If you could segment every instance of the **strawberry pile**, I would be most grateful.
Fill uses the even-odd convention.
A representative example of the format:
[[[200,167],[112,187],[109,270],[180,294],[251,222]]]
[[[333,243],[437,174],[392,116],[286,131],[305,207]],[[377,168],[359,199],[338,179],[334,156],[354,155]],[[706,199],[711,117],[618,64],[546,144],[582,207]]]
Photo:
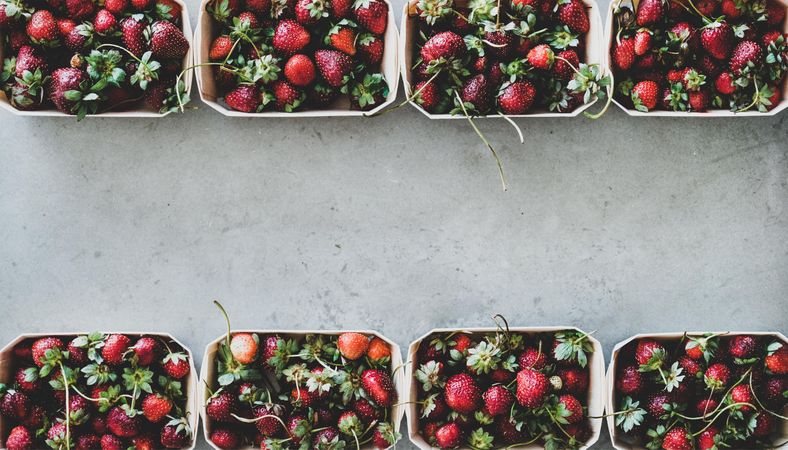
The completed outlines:
[[[567,112],[606,95],[604,88],[609,82],[598,65],[586,63],[585,46],[590,23],[585,4],[580,0],[477,0],[469,2],[467,8],[458,6],[451,0],[419,0],[412,12],[417,22],[414,38],[412,77],[414,81],[412,100],[430,113],[447,113],[471,116],[525,114],[534,109]]]
[[[391,350],[389,344],[379,338],[353,332],[346,332],[339,335],[311,334],[300,336],[262,335],[246,332],[230,332],[228,319],[228,334],[217,353],[217,379],[208,381],[215,390],[205,403],[206,425],[210,439],[218,448],[229,449],[249,445],[267,450],[341,450],[345,448],[369,448],[386,449],[394,445],[400,437],[395,430],[391,413],[398,397],[391,376]]]
[[[234,110],[248,113],[269,110],[292,112],[308,109],[348,108],[366,111],[381,105],[389,94],[388,84],[381,71],[389,10],[388,4],[382,0],[215,0],[206,6],[216,25],[217,33],[210,46],[209,56],[217,86],[227,106]]]
[[[615,404],[620,409],[612,414],[616,426],[624,432],[623,439],[637,446],[644,446],[652,450],[715,450],[723,448],[774,448],[784,445],[784,437],[778,436],[784,424],[786,403],[788,398],[788,345],[772,337],[744,335],[708,334],[669,340],[640,339],[625,346],[617,357],[615,379]]]
[[[419,433],[429,444],[443,449],[465,447],[481,450],[540,443],[550,449],[583,447],[591,435],[586,406],[589,395],[588,356],[594,349],[586,334],[570,330],[541,334],[525,334],[502,331],[484,334],[461,332],[435,334],[423,340],[419,348],[414,383],[418,384]]]
[[[188,447],[192,441],[192,433],[185,416],[187,401],[186,385],[191,369],[187,354],[176,344],[157,336],[133,336],[113,334],[92,333],[68,338],[50,337],[24,341],[14,348],[12,380],[0,387],[0,412],[6,421],[5,447],[9,450],[54,449],[88,450],[93,449],[111,450]]]
[[[703,112],[712,109],[726,109],[734,112],[770,110],[779,104],[788,64],[788,47],[782,31],[787,8],[777,0],[641,0],[635,8],[629,4],[618,5],[614,12],[614,42],[611,51],[611,63],[617,83],[615,97],[622,105],[643,112],[654,110]]]

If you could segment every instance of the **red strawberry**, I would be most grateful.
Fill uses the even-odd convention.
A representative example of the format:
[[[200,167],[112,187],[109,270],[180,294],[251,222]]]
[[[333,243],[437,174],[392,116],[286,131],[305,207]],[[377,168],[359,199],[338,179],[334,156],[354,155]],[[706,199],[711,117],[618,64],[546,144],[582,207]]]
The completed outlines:
[[[328,16],[327,7],[326,3],[322,0],[298,0],[295,6],[295,15],[298,22],[304,25],[313,25],[323,18]]]
[[[300,51],[310,43],[310,37],[309,32],[301,25],[297,22],[292,20],[282,20],[277,26],[274,33],[273,41],[273,45],[276,50],[286,55],[291,55]]]
[[[78,20],[85,19],[93,14],[95,10],[95,3],[91,0],[67,0],[65,1],[67,12],[69,17]]]
[[[622,70],[629,70],[634,62],[635,56],[634,47],[635,49],[635,43],[633,38],[622,38],[619,43],[615,46],[613,56],[614,62],[617,67]]]
[[[357,49],[360,59],[368,64],[368,65],[373,66],[379,65],[383,58],[384,46],[383,40],[370,33],[365,33],[358,36],[357,45]]]
[[[300,54],[296,54],[289,59],[285,66],[284,71],[285,76],[289,82],[296,86],[304,87],[307,86],[313,82],[315,78],[315,67],[311,60],[306,55]]]
[[[216,447],[223,449],[233,449],[238,448],[241,443],[241,437],[233,430],[226,428],[216,428],[211,431],[209,439]]]
[[[717,363],[708,367],[704,374],[704,379],[707,387],[716,391],[721,390],[727,386],[730,376],[730,369],[725,364]]]
[[[31,347],[31,352],[33,360],[37,366],[42,367],[44,364],[43,360],[44,360],[46,351],[52,349],[56,348],[60,350],[64,350],[64,344],[60,339],[53,337],[46,337],[36,340]]]
[[[160,346],[158,341],[152,337],[144,336],[137,340],[137,342],[131,348],[136,356],[138,364],[142,366],[149,366],[158,360],[160,353]]]
[[[528,81],[517,81],[504,86],[497,99],[499,107],[504,114],[511,115],[523,114],[531,108],[535,98],[536,90],[532,83]]]
[[[748,335],[737,335],[732,337],[729,343],[729,352],[733,357],[743,359],[751,358],[756,351],[757,343],[756,339],[752,336]]]
[[[95,31],[100,34],[106,34],[114,30],[117,24],[117,21],[112,13],[105,9],[100,9],[97,13],[93,21],[93,26]]]
[[[268,370],[273,370],[273,368],[268,364],[268,360],[273,357],[274,357],[277,351],[280,337],[275,335],[270,335],[265,338],[263,342],[261,360],[264,366]]]
[[[224,61],[230,53],[233,46],[233,40],[227,35],[220,35],[214,39],[210,47],[209,53],[209,57],[211,61]]]
[[[642,27],[650,24],[654,24],[661,21],[665,12],[665,8],[663,0],[643,0],[638,4],[636,18],[637,24]]]
[[[314,57],[319,71],[325,81],[331,86],[337,88],[346,83],[346,77],[351,73],[353,62],[351,58],[345,54],[341,52],[333,50],[319,50],[315,52]]]
[[[77,25],[75,21],[71,19],[65,18],[58,18],[57,20],[58,30],[62,36],[67,36]]]
[[[396,401],[397,395],[390,377],[388,374],[381,370],[368,369],[363,372],[361,376],[362,384],[364,390],[368,395],[370,399],[380,406],[385,407],[389,407]]]
[[[695,410],[697,414],[704,417],[710,414],[715,411],[719,404],[715,399],[709,399],[703,399],[697,402],[695,406]]]
[[[569,424],[576,423],[583,419],[583,409],[581,404],[579,400],[573,396],[568,394],[560,396],[558,401],[559,405],[563,405],[565,410],[571,412],[571,414],[567,416],[563,417]]]
[[[381,0],[356,0],[353,6],[353,12],[357,22],[369,31],[377,35],[383,35],[386,30],[388,22],[388,4]]]
[[[764,47],[767,48],[773,43],[777,41],[784,34],[777,30],[766,31],[762,37],[762,41],[761,42]]]
[[[588,32],[590,27],[590,24],[587,12],[585,6],[581,0],[569,0],[560,2],[559,1],[558,17],[559,21],[565,25],[574,33],[584,34]]]
[[[761,63],[762,57],[762,51],[759,45],[752,41],[742,41],[734,48],[730,61],[730,70],[735,74],[740,73],[742,69],[746,67],[752,62],[756,67]]]
[[[14,379],[20,390],[29,394],[37,392],[42,387],[42,383],[38,376],[38,370],[35,368],[31,368],[19,367],[15,373]]]
[[[729,19],[736,19],[741,16],[742,12],[737,6],[736,0],[722,0],[720,4],[721,12]]]
[[[635,34],[634,41],[634,52],[636,55],[641,56],[645,54],[650,50],[651,46],[652,35],[651,31],[645,29],[641,29]]]
[[[206,413],[209,418],[215,421],[222,422],[229,422],[233,420],[231,414],[235,413],[237,408],[236,401],[236,396],[227,391],[223,391],[213,395],[206,405]]]
[[[717,8],[721,2],[718,0],[699,0],[695,2],[697,8],[704,16],[709,17],[716,17]]]
[[[131,440],[134,450],[153,450],[159,447],[152,434],[148,434],[134,436]],[[92,448],[91,446],[87,448]]]
[[[755,419],[755,427],[752,434],[757,437],[765,437],[771,434],[773,430],[774,426],[774,421],[768,413],[763,412],[759,412]]]
[[[484,37],[484,41],[487,45],[485,51],[490,57],[497,58],[505,58],[512,52],[514,44],[514,36],[510,33],[504,30],[497,29],[485,32]]]
[[[781,407],[787,400],[782,396],[784,391],[788,390],[788,381],[784,378],[776,377],[774,378],[769,378],[763,386],[763,390],[766,401]]]
[[[514,402],[514,396],[507,389],[500,385],[496,385],[489,388],[482,396],[486,410],[490,415],[495,416],[501,415],[509,413],[511,407]]]
[[[652,340],[643,339],[638,342],[635,354],[636,361],[641,365],[645,365],[649,363],[655,351],[664,353],[665,349],[660,343]],[[649,109],[653,109],[656,104],[656,93],[657,87],[655,82],[643,82],[636,84],[632,91],[637,93],[644,105],[646,105]],[[654,93],[650,92],[652,87],[654,88]],[[651,97],[655,98],[653,102],[651,102]],[[648,83],[653,83],[654,86],[649,85]],[[641,86],[639,90],[637,86]]]
[[[420,50],[420,55],[425,65],[433,61],[442,58],[449,60],[459,59],[465,56],[467,48],[462,37],[450,31],[446,31],[437,34],[427,40]]]
[[[189,45],[188,41],[181,30],[169,21],[160,20],[154,23],[151,27],[150,49],[155,57],[166,59],[179,59],[185,57],[189,49]]]
[[[117,16],[121,15],[125,12],[128,7],[129,0],[105,0],[104,7],[106,9],[112,13]]]
[[[299,108],[305,99],[305,96],[303,92],[288,82],[283,80],[277,80],[273,86],[276,109],[280,111],[291,112]]]
[[[683,373],[687,376],[693,378],[698,378],[703,371],[703,369],[699,363],[695,360],[687,356],[682,356],[678,361],[679,367],[683,369]]]
[[[719,435],[719,431],[715,426],[711,426],[703,431],[698,437],[698,450],[717,450],[717,442],[715,442],[715,437]]]
[[[271,11],[271,0],[245,0],[244,4],[246,9],[260,16],[269,16]]]
[[[277,417],[282,417],[284,413],[283,408],[279,405],[261,405],[254,408],[254,417],[258,419],[255,425],[261,435],[268,437],[275,436],[282,430],[282,426]]]
[[[347,332],[339,335],[337,342],[337,347],[343,357],[349,360],[357,360],[365,355],[369,344],[369,338],[364,334],[352,332]]]
[[[360,398],[353,403],[352,408],[358,415],[362,421],[366,424],[371,423],[376,420],[380,419],[380,412],[367,400],[363,398]]]
[[[106,363],[113,365],[118,365],[124,362],[124,355],[129,348],[131,341],[127,336],[119,334],[109,335],[105,340],[104,346],[102,349],[102,355]]]
[[[465,81],[460,95],[462,99],[463,103],[469,103],[473,105],[475,110],[474,114],[485,114],[491,107],[491,100],[490,84],[485,76],[481,74],[479,74]]]
[[[15,73],[16,77],[23,78],[25,70],[33,73],[39,68],[43,73],[47,73],[47,64],[45,58],[38,49],[31,46],[25,45],[20,48],[16,60]]]
[[[536,408],[542,405],[548,392],[549,383],[545,375],[532,369],[523,369],[518,373],[517,378],[516,398],[521,405],[530,408]]]
[[[110,434],[106,434],[102,436],[100,443],[102,450],[124,450],[126,447],[120,439],[114,435]]]
[[[530,50],[527,56],[529,63],[536,68],[545,70],[550,69],[554,61],[554,51],[546,44],[539,44]]]
[[[142,425],[139,415],[130,416],[120,407],[115,407],[108,412],[107,419],[107,429],[117,436],[123,438],[127,438],[135,436],[141,431]]]
[[[567,368],[565,369],[559,369],[557,375],[562,379],[562,392],[566,392],[575,395],[584,395],[588,389],[589,383],[589,378],[588,373],[585,369],[575,368]]]
[[[560,78],[564,80],[570,80],[575,74],[574,70],[579,66],[580,62],[579,57],[574,49],[569,49],[568,50],[564,50],[558,53],[553,68],[554,73]]]
[[[123,43],[127,49],[137,57],[141,57],[147,49],[145,34],[145,23],[137,20],[133,16],[123,19],[120,23]]]
[[[167,354],[162,361],[164,371],[172,378],[177,379],[182,379],[191,372],[191,368],[188,357],[185,353],[179,352],[172,352]]]
[[[684,427],[676,427],[669,430],[666,434],[663,440],[662,447],[665,450],[693,450],[693,445],[692,436]]]
[[[751,405],[754,401],[750,388],[748,384],[739,384],[732,388],[730,392],[731,399],[732,403],[746,403]],[[751,406],[747,405],[741,405],[737,408],[744,412],[749,412],[753,410]]]
[[[767,25],[772,26],[777,26],[781,24],[785,18],[786,14],[785,7],[784,5],[774,0],[766,0],[766,7]]]
[[[332,0],[329,4],[332,10],[334,16],[341,19],[349,17],[353,6],[353,0]]]
[[[190,439],[190,435],[188,431],[183,429],[178,425],[170,424],[161,429],[160,438],[161,445],[167,448],[183,448],[188,446]]]
[[[710,102],[710,95],[707,89],[703,89],[690,91],[688,94],[689,98],[689,103],[691,110],[695,111],[700,112],[706,111]]]
[[[636,60],[635,66],[637,70],[642,71],[648,71],[654,68],[657,63],[658,59],[656,54],[652,53],[647,53],[649,54],[644,55]]]
[[[450,422],[438,428],[435,432],[436,445],[442,449],[449,449],[459,447],[462,442],[463,435],[462,430],[458,424],[454,422]]]
[[[57,42],[60,36],[56,21],[51,12],[47,10],[37,10],[32,15],[28,21],[26,27],[27,34],[34,43],[46,45]]]
[[[510,445],[519,443],[523,441],[523,432],[518,431],[514,423],[506,416],[502,416],[497,419],[495,423],[495,430],[505,444]]]
[[[6,439],[5,446],[7,450],[33,450],[33,437],[26,427],[20,426],[16,426],[11,430]]]
[[[356,33],[351,27],[338,25],[329,30],[328,39],[332,47],[347,54],[352,56],[356,54]]]
[[[156,423],[162,420],[171,410],[173,406],[172,402],[168,398],[158,394],[150,394],[145,397],[142,403],[142,410],[145,417],[151,422]]]
[[[780,346],[775,350],[770,350],[764,360],[765,365],[773,374],[780,375],[788,374],[788,348],[785,344],[779,343],[774,343],[769,346],[774,347]]]
[[[438,97],[438,90],[435,83],[427,83],[426,81],[422,81],[417,83],[413,91],[412,101],[413,101],[429,112],[433,112],[438,105],[439,100]]]
[[[130,0],[131,5],[134,10],[138,12],[146,11],[150,9],[154,6],[155,2],[154,0]]]
[[[727,58],[731,51],[734,41],[734,34],[732,29],[728,23],[723,21],[716,21],[706,26],[702,31],[700,39],[702,45],[711,56],[721,60]]]
[[[627,395],[636,394],[640,392],[643,387],[643,380],[641,374],[636,366],[626,366],[621,372],[616,379],[616,386],[619,391],[620,392]]]
[[[29,397],[21,391],[9,390],[0,399],[0,414],[11,419],[23,419],[31,409],[31,405]]]

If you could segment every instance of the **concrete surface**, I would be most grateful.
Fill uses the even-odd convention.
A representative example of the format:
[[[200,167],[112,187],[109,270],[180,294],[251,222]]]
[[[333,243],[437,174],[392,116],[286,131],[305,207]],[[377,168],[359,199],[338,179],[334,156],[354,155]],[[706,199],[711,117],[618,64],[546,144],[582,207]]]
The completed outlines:
[[[3,318],[0,339],[4,344],[21,332],[86,329],[167,330],[185,341],[200,356],[204,345],[225,328],[210,300],[222,299],[238,328],[376,328],[404,346],[431,327],[489,325],[492,314],[503,313],[513,325],[574,325],[597,332],[608,356],[614,343],[638,332],[713,329],[787,330],[788,290],[788,116],[731,120],[631,119],[614,109],[596,123],[581,118],[520,120],[528,143],[519,146],[509,125],[502,121],[481,121],[482,128],[500,150],[511,188],[502,193],[493,161],[464,121],[431,122],[408,106],[379,119],[231,120],[203,108],[163,120],[31,120],[0,113],[0,295]],[[609,448],[604,432],[599,448]]]

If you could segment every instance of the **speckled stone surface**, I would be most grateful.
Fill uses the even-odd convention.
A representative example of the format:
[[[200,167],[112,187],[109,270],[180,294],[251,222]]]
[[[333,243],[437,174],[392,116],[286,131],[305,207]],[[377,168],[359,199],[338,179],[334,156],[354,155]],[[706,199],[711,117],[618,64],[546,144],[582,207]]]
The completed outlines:
[[[520,146],[508,124],[499,120],[479,123],[500,151],[511,188],[502,193],[493,161],[464,121],[431,122],[408,106],[378,119],[230,120],[204,108],[163,120],[92,120],[24,119],[0,112],[0,290],[3,314],[0,339],[4,344],[21,332],[90,329],[160,330],[174,333],[200,355],[206,342],[223,332],[223,322],[210,299],[222,299],[238,328],[376,328],[403,346],[433,327],[490,325],[492,314],[503,313],[512,325],[573,325],[596,331],[608,357],[613,344],[636,332],[712,329],[785,330],[788,290],[788,116],[731,120],[631,119],[615,109],[595,123],[581,118],[520,120],[528,142]],[[609,448],[605,430],[597,448]]]

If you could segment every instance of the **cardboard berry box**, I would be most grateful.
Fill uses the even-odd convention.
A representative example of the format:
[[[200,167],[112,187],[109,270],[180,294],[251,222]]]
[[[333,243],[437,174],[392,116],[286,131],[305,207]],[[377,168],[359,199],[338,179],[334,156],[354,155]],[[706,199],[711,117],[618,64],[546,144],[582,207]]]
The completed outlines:
[[[174,337],[167,333],[131,331],[133,332],[113,331],[104,333],[105,335],[114,334],[123,334],[133,339],[145,336],[159,338],[180,347],[177,351],[182,351],[188,356],[190,369],[189,374],[182,380],[182,389],[186,397],[185,413],[191,430],[190,442],[186,449],[191,450],[195,448],[199,415],[197,407],[197,387],[198,379],[193,356],[190,349]],[[46,337],[56,337],[61,339],[66,343],[72,338],[82,335],[89,335],[89,332],[58,332],[54,333],[36,333],[22,334],[0,349],[0,382],[10,386],[14,384],[14,372],[17,368],[17,358],[14,352],[15,347],[22,342],[35,340]],[[0,449],[6,449],[5,443],[9,432],[9,423],[0,414]]]
[[[645,338],[656,340],[657,342],[678,343],[686,333],[680,332],[665,333],[636,334],[615,345],[612,351],[610,363],[606,375],[606,400],[605,412],[607,416],[607,424],[611,439],[612,446],[619,450],[646,450],[645,446],[636,444],[626,438],[622,430],[616,426],[615,416],[609,416],[618,410],[618,398],[616,390],[617,373],[620,368],[619,357],[631,344]],[[781,333],[773,332],[717,332],[710,331],[706,332],[687,332],[686,336],[702,336],[706,334],[718,334],[726,336],[745,335],[772,339],[788,345],[788,338]],[[777,440],[778,443],[784,443],[788,438],[788,421],[783,420]]]
[[[74,116],[63,113],[53,108],[30,111],[23,111],[18,109],[11,105],[5,93],[0,91],[0,108],[18,116],[61,117],[69,117],[73,119]],[[172,0],[182,8],[181,21],[181,28],[185,37],[189,43],[189,50],[183,60],[182,66],[184,70],[193,64],[193,52],[192,31],[187,6],[183,0]],[[170,114],[170,112],[163,114],[144,109],[134,110],[112,112],[112,111],[94,115],[88,115],[87,117],[142,118],[159,118]],[[191,94],[192,82],[193,77],[192,70],[187,70],[182,77],[185,84],[187,96]],[[4,60],[4,46],[0,44],[0,62]],[[2,32],[0,32],[0,42],[4,42],[4,37]]]
[[[195,69],[198,88],[201,101],[225,116],[236,117],[359,117],[376,113],[384,109],[396,99],[399,82],[399,62],[397,49],[399,37],[394,17],[392,5],[389,0],[384,0],[388,5],[388,22],[384,36],[384,50],[380,71],[384,76],[388,84],[389,90],[388,96],[382,104],[368,111],[350,110],[350,100],[341,95],[328,109],[310,109],[292,112],[267,111],[256,113],[246,113],[233,110],[224,104],[219,95],[219,90],[214,79],[214,71],[212,66],[202,66]],[[195,65],[210,63],[209,56],[210,46],[219,31],[217,25],[206,9],[211,0],[201,0],[197,23],[194,34],[195,50]],[[285,76],[280,72],[281,77]]]
[[[417,15],[416,8],[419,0],[409,0],[404,6],[402,16],[399,50],[400,68],[406,97],[412,96],[414,85],[412,71],[414,61],[415,35],[417,31]],[[587,10],[590,26],[585,43],[585,61],[580,61],[589,64],[599,64],[602,69],[606,69],[603,51],[603,30],[600,10],[595,0],[583,0]],[[569,113],[553,112],[546,109],[533,108],[529,113],[521,115],[507,115],[511,118],[528,117],[573,117],[577,116],[597,102],[597,98],[588,103],[579,106]],[[408,102],[430,119],[462,119],[467,120],[463,114],[441,114],[429,113],[415,102]],[[466,6],[469,2],[465,0],[454,1],[456,6]],[[501,118],[502,116],[494,114],[479,117],[490,118]]]
[[[687,112],[677,111],[654,110],[647,112],[642,112],[624,105],[613,95],[612,102],[614,103],[628,115],[638,117],[727,117],[750,116],[773,116],[777,114],[788,107],[788,77],[782,81],[782,100],[777,106],[770,110],[765,112],[760,112],[756,110],[735,113],[727,109],[710,109],[705,112],[691,111]],[[605,34],[604,41],[606,44],[606,51],[604,55],[606,68],[612,73],[611,53],[615,42],[614,23],[614,12],[619,1],[615,0],[610,2],[605,21]],[[783,34],[788,33],[788,20],[784,20],[783,29]],[[775,0],[782,4],[788,12],[788,0]]]
[[[430,338],[437,333],[445,333],[460,332],[471,335],[478,334],[493,333],[501,329],[493,327],[459,329],[455,328],[433,329],[411,343],[408,350],[408,365],[406,373],[408,381],[408,403],[406,413],[410,441],[422,450],[435,449],[424,438],[420,433],[420,420],[421,414],[417,403],[422,384],[416,379],[416,372],[419,368],[419,350],[422,344],[428,343]],[[599,438],[602,427],[602,417],[605,405],[605,394],[604,355],[601,343],[590,335],[586,335],[586,339],[592,344],[593,351],[588,357],[587,368],[589,372],[589,383],[587,397],[581,400],[587,405],[587,416],[596,417],[588,419],[590,426],[590,434],[585,444],[578,449],[585,449],[591,447]],[[576,327],[566,326],[554,327],[508,327],[509,332],[513,334],[532,335],[567,331],[584,332]],[[537,441],[529,445],[517,445],[516,448],[529,449],[540,449],[544,447]],[[468,445],[458,447],[463,450],[473,450]]]
[[[232,330],[232,334],[241,333],[254,333],[261,337],[268,335],[276,335],[286,339],[292,339],[299,340],[308,334],[337,336],[346,332],[356,332],[367,336],[380,338],[389,345],[391,354],[390,366],[393,372],[391,378],[399,400],[388,410],[395,432],[399,432],[404,412],[404,407],[403,403],[407,393],[405,375],[400,347],[393,341],[375,331],[367,330]],[[218,353],[221,345],[227,338],[227,334],[223,334],[207,344],[202,361],[200,375],[199,408],[202,421],[205,440],[214,448],[219,450],[218,446],[213,443],[210,438],[211,433],[214,429],[214,425],[207,415],[206,406],[211,396],[212,391],[216,391],[218,386],[217,373],[217,363]],[[272,374],[263,370],[263,376],[273,383],[277,383]],[[373,448],[372,444],[361,445],[361,450],[369,450]],[[241,447],[246,450],[256,448],[251,446]],[[254,364],[261,364],[257,360]]]

